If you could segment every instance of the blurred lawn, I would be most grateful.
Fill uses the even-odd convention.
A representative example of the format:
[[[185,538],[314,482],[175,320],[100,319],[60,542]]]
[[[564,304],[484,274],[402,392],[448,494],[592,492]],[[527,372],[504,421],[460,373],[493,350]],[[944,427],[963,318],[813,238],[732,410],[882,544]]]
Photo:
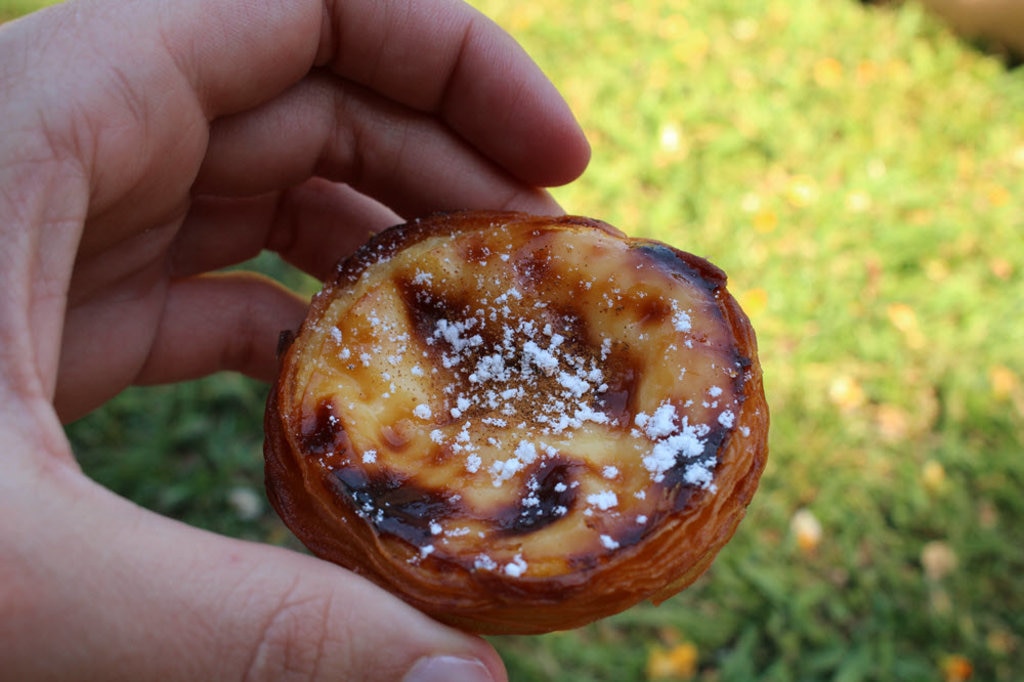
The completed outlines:
[[[708,257],[725,269],[758,330],[773,418],[771,461],[747,520],[708,574],[689,590],[657,608],[641,607],[581,630],[540,637],[495,639],[515,680],[967,680],[1015,680],[1024,666],[1024,239],[1024,69],[1008,73],[996,59],[975,52],[915,8],[870,10],[851,0],[691,0],[597,3],[580,0],[479,0],[476,4],[519,38],[565,93],[591,138],[595,158],[584,179],[556,193],[569,211],[588,214]],[[245,537],[295,544],[262,500],[260,447],[263,387],[232,375],[176,387],[132,390],[67,430],[85,467],[96,478],[140,503],[194,524]],[[7,1],[0,14],[13,15],[34,3]],[[260,266],[280,271],[265,257]]]
[[[55,4],[58,4],[58,0],[0,0],[0,20],[4,20],[16,17],[42,7]]]

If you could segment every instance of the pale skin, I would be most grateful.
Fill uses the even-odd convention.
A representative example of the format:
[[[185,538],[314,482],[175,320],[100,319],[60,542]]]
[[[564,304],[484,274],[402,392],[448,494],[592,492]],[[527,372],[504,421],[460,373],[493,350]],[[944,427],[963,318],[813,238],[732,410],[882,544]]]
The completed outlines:
[[[353,574],[305,555],[203,532],[138,508],[82,475],[61,424],[87,413],[130,385],[178,381],[227,370],[272,380],[277,333],[301,321],[306,302],[274,283],[251,275],[212,273],[268,249],[319,278],[374,230],[435,209],[512,208],[545,214],[561,211],[542,187],[566,183],[582,173],[589,155],[588,145],[562,98],[518,45],[490,21],[457,0],[99,0],[73,1],[0,27],[0,458],[0,660],[11,679],[196,680],[275,680],[506,679],[501,661],[487,642],[438,624]]]

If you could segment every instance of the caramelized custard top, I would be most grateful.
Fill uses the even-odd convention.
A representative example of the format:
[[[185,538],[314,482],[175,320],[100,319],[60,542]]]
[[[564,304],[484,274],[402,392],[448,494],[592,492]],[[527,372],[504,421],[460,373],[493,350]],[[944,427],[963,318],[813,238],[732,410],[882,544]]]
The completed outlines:
[[[498,224],[489,230],[427,235],[397,251],[386,240],[378,241],[339,271],[337,281],[318,301],[322,313],[302,330],[311,337],[289,355],[290,386],[280,407],[296,449],[308,460],[306,484],[371,526],[395,558],[411,563],[446,562],[471,572],[487,572],[522,580],[564,575],[604,563],[616,550],[639,543],[666,515],[678,513],[703,496],[714,495],[718,452],[726,438],[750,436],[737,421],[751,359],[738,354],[717,299],[724,287],[724,275],[706,262],[650,242],[625,242],[609,231],[542,227],[526,230]]]

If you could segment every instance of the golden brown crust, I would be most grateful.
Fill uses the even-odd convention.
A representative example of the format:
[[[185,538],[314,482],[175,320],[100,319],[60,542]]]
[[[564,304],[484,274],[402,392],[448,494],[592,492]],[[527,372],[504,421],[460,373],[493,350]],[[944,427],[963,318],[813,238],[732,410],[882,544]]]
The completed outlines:
[[[338,267],[335,277],[313,301],[308,317],[283,355],[281,373],[267,404],[265,453],[268,496],[284,521],[315,554],[356,571],[445,623],[480,633],[536,633],[579,626],[646,600],[661,601],[692,583],[731,537],[756,489],[765,462],[768,419],[753,329],[725,287],[726,275],[707,261],[657,242],[628,238],[604,223],[577,217],[543,218],[511,213],[468,212],[435,216],[385,231]]]

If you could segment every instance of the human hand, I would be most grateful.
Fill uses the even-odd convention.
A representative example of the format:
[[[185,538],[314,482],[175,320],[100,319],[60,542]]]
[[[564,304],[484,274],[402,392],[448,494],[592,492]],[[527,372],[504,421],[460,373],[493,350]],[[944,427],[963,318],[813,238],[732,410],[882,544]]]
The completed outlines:
[[[58,419],[78,417],[131,384],[175,381],[229,368],[270,379],[277,333],[298,323],[306,304],[279,286],[246,274],[209,274],[269,247],[293,264],[321,278],[372,231],[417,214],[448,208],[512,208],[551,213],[559,208],[539,187],[569,181],[587,164],[587,145],[559,95],[511,39],[469,7],[453,0],[351,0],[346,3],[163,0],[98,2],[61,5],[0,28],[0,422],[6,469],[0,485],[0,654],[8,673],[20,678],[184,679],[291,678],[397,679],[414,667],[448,680],[459,671],[503,677],[500,661],[487,643],[438,625],[360,578],[309,557],[204,533],[134,507],[86,479],[75,465]]]

